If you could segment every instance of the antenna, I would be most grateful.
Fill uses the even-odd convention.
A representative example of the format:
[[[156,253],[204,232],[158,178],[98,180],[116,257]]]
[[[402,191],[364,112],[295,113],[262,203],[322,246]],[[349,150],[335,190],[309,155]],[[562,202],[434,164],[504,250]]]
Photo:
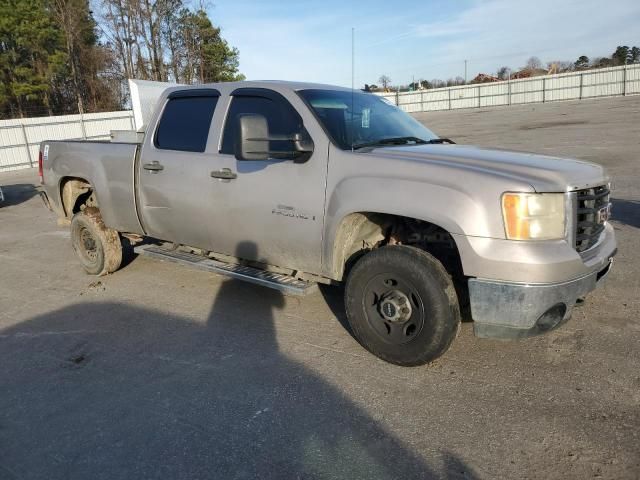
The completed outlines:
[[[351,145],[352,153],[354,150],[354,100],[355,78],[355,29],[356,28],[352,27],[352,33],[351,37],[352,42],[351,69],[352,70],[351,75],[351,123]]]

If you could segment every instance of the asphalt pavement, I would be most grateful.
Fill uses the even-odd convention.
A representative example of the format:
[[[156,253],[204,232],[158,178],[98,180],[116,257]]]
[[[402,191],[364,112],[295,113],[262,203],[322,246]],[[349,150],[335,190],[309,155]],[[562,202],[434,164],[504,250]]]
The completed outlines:
[[[586,159],[606,165],[613,178],[613,221],[620,250],[606,284],[591,295],[565,326],[547,335],[517,342],[477,339],[466,322],[449,353],[432,365],[406,369],[385,363],[364,351],[346,330],[340,288],[327,287],[303,299],[215,275],[141,257],[133,258],[117,273],[98,278],[85,275],[71,250],[68,229],[60,226],[36,196],[34,170],[0,173],[0,183],[7,201],[0,209],[0,479],[255,479],[347,479],[640,478],[640,157],[640,97],[416,114],[417,118],[442,136],[466,143]]]

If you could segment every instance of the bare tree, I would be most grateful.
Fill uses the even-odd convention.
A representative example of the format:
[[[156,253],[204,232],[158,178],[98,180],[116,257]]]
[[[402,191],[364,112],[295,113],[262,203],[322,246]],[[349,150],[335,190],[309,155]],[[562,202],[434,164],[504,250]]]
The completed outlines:
[[[54,17],[56,21],[62,28],[64,34],[68,65],[70,70],[79,113],[84,113],[85,109],[81,91],[81,76],[79,62],[79,48],[80,36],[85,33],[83,24],[87,19],[77,10],[83,7],[82,2],[71,0],[55,0],[54,5]]]
[[[70,84],[72,88],[68,89],[66,96],[74,99],[80,113],[87,111],[113,108],[119,104],[117,96],[113,90],[104,87],[110,86],[109,77],[103,73],[108,69],[111,62],[109,49],[99,43],[96,32],[96,24],[93,18],[88,0],[52,0],[52,14],[61,31],[64,41],[65,59],[68,66]],[[45,94],[45,103],[48,103],[48,98]]]
[[[537,70],[542,68],[542,64],[541,60],[537,57],[536,56],[532,56],[527,60],[526,67],[524,67],[528,70]]]
[[[238,73],[238,50],[230,47],[220,34],[220,29],[212,24],[205,11],[201,9],[195,11],[189,8],[186,0],[101,0],[105,14],[103,24],[104,35],[112,45],[122,66],[123,78],[135,78],[162,81],[172,80],[177,82],[186,83],[233,80],[241,77]]]
[[[382,86],[384,90],[387,90],[390,84],[391,84],[391,78],[384,74],[379,77],[378,81]]]

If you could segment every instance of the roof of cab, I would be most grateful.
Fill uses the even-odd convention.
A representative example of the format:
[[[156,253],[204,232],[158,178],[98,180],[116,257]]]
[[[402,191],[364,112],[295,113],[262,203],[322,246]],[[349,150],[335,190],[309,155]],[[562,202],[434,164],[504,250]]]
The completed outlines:
[[[247,88],[267,88],[280,87],[295,91],[311,89],[318,89],[344,91],[351,91],[350,88],[324,84],[316,83],[292,81],[274,80],[258,80],[254,81],[244,81],[200,84],[198,85],[178,85],[169,88],[171,91],[195,88],[213,88],[226,90],[246,87]]]

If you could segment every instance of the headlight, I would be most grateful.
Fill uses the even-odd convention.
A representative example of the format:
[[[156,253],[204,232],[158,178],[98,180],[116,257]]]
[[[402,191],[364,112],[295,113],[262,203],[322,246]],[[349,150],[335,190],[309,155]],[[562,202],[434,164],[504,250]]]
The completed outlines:
[[[512,240],[538,240],[561,239],[565,237],[565,196],[561,193],[508,193],[502,195],[502,207],[506,238]]]

